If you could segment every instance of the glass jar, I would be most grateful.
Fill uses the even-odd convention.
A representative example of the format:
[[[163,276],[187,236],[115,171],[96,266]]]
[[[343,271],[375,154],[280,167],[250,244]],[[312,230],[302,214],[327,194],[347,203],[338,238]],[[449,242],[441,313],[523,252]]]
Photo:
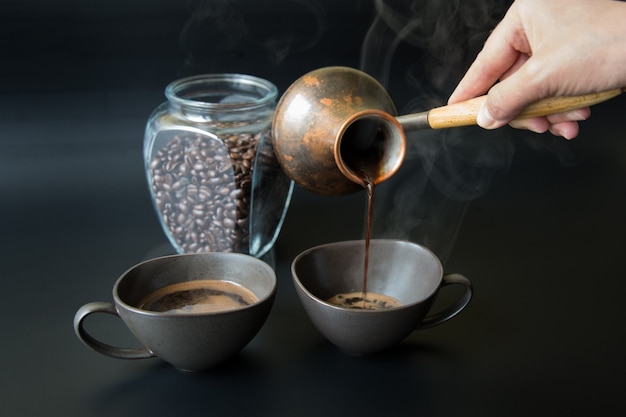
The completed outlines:
[[[177,253],[218,252],[241,252],[261,258],[272,248],[278,235],[287,210],[293,189],[293,182],[284,174],[274,156],[270,132],[277,96],[277,87],[270,82],[254,76],[238,74],[211,74],[189,77],[172,82],[165,89],[166,101],[154,110],[147,123],[144,141],[144,156],[146,173],[153,203],[164,231]]]

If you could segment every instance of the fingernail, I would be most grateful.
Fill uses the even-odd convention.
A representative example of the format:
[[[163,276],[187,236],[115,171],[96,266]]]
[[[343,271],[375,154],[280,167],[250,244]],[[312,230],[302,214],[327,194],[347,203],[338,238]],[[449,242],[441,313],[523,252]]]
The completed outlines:
[[[585,120],[589,118],[589,114],[588,110],[582,109],[577,109],[579,110],[574,110],[569,112],[565,114],[566,119],[572,121],[581,121]]]
[[[496,121],[493,117],[488,110],[484,104],[480,109],[477,115],[477,124],[481,127],[487,129],[491,129],[495,128]]]
[[[561,126],[553,126],[550,130],[550,131],[553,135],[561,137],[567,140],[569,140],[573,139],[576,135],[571,133],[570,131],[560,127]]]

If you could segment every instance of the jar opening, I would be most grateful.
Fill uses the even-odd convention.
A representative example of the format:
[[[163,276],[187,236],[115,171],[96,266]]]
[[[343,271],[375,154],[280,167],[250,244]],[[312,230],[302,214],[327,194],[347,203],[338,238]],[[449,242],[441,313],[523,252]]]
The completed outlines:
[[[273,103],[277,96],[277,87],[267,80],[244,74],[206,74],[180,79],[169,84],[165,90],[165,94],[170,103],[182,107],[196,108],[206,110],[232,111],[241,110],[250,110],[266,106]]]

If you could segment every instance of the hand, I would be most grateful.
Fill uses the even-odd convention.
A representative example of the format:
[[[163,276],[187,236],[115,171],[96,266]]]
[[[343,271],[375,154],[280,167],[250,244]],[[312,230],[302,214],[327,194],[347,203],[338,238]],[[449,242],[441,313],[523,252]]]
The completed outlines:
[[[578,135],[578,122],[590,117],[590,108],[585,108],[566,113],[537,118],[512,121],[518,113],[531,103],[547,97],[579,95],[603,91],[626,86],[626,3],[612,0],[517,0],[512,5],[503,19],[488,38],[483,48],[449,99],[450,104],[488,93],[488,99],[478,115],[478,125],[488,129],[494,129],[509,123],[514,127],[526,129],[540,133],[550,130],[553,134],[570,139]]]

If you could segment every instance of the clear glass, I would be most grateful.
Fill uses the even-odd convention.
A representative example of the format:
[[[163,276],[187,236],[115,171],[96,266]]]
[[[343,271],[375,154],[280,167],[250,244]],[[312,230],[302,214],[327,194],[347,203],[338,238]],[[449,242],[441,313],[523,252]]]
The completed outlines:
[[[167,100],[154,110],[147,123],[144,142],[145,169],[153,203],[164,231],[178,253],[218,252],[241,252],[260,258],[268,254],[279,234],[293,191],[293,183],[281,169],[274,155],[270,132],[277,96],[277,87],[267,80],[244,74],[211,74],[184,78],[171,83],[164,89]]]

